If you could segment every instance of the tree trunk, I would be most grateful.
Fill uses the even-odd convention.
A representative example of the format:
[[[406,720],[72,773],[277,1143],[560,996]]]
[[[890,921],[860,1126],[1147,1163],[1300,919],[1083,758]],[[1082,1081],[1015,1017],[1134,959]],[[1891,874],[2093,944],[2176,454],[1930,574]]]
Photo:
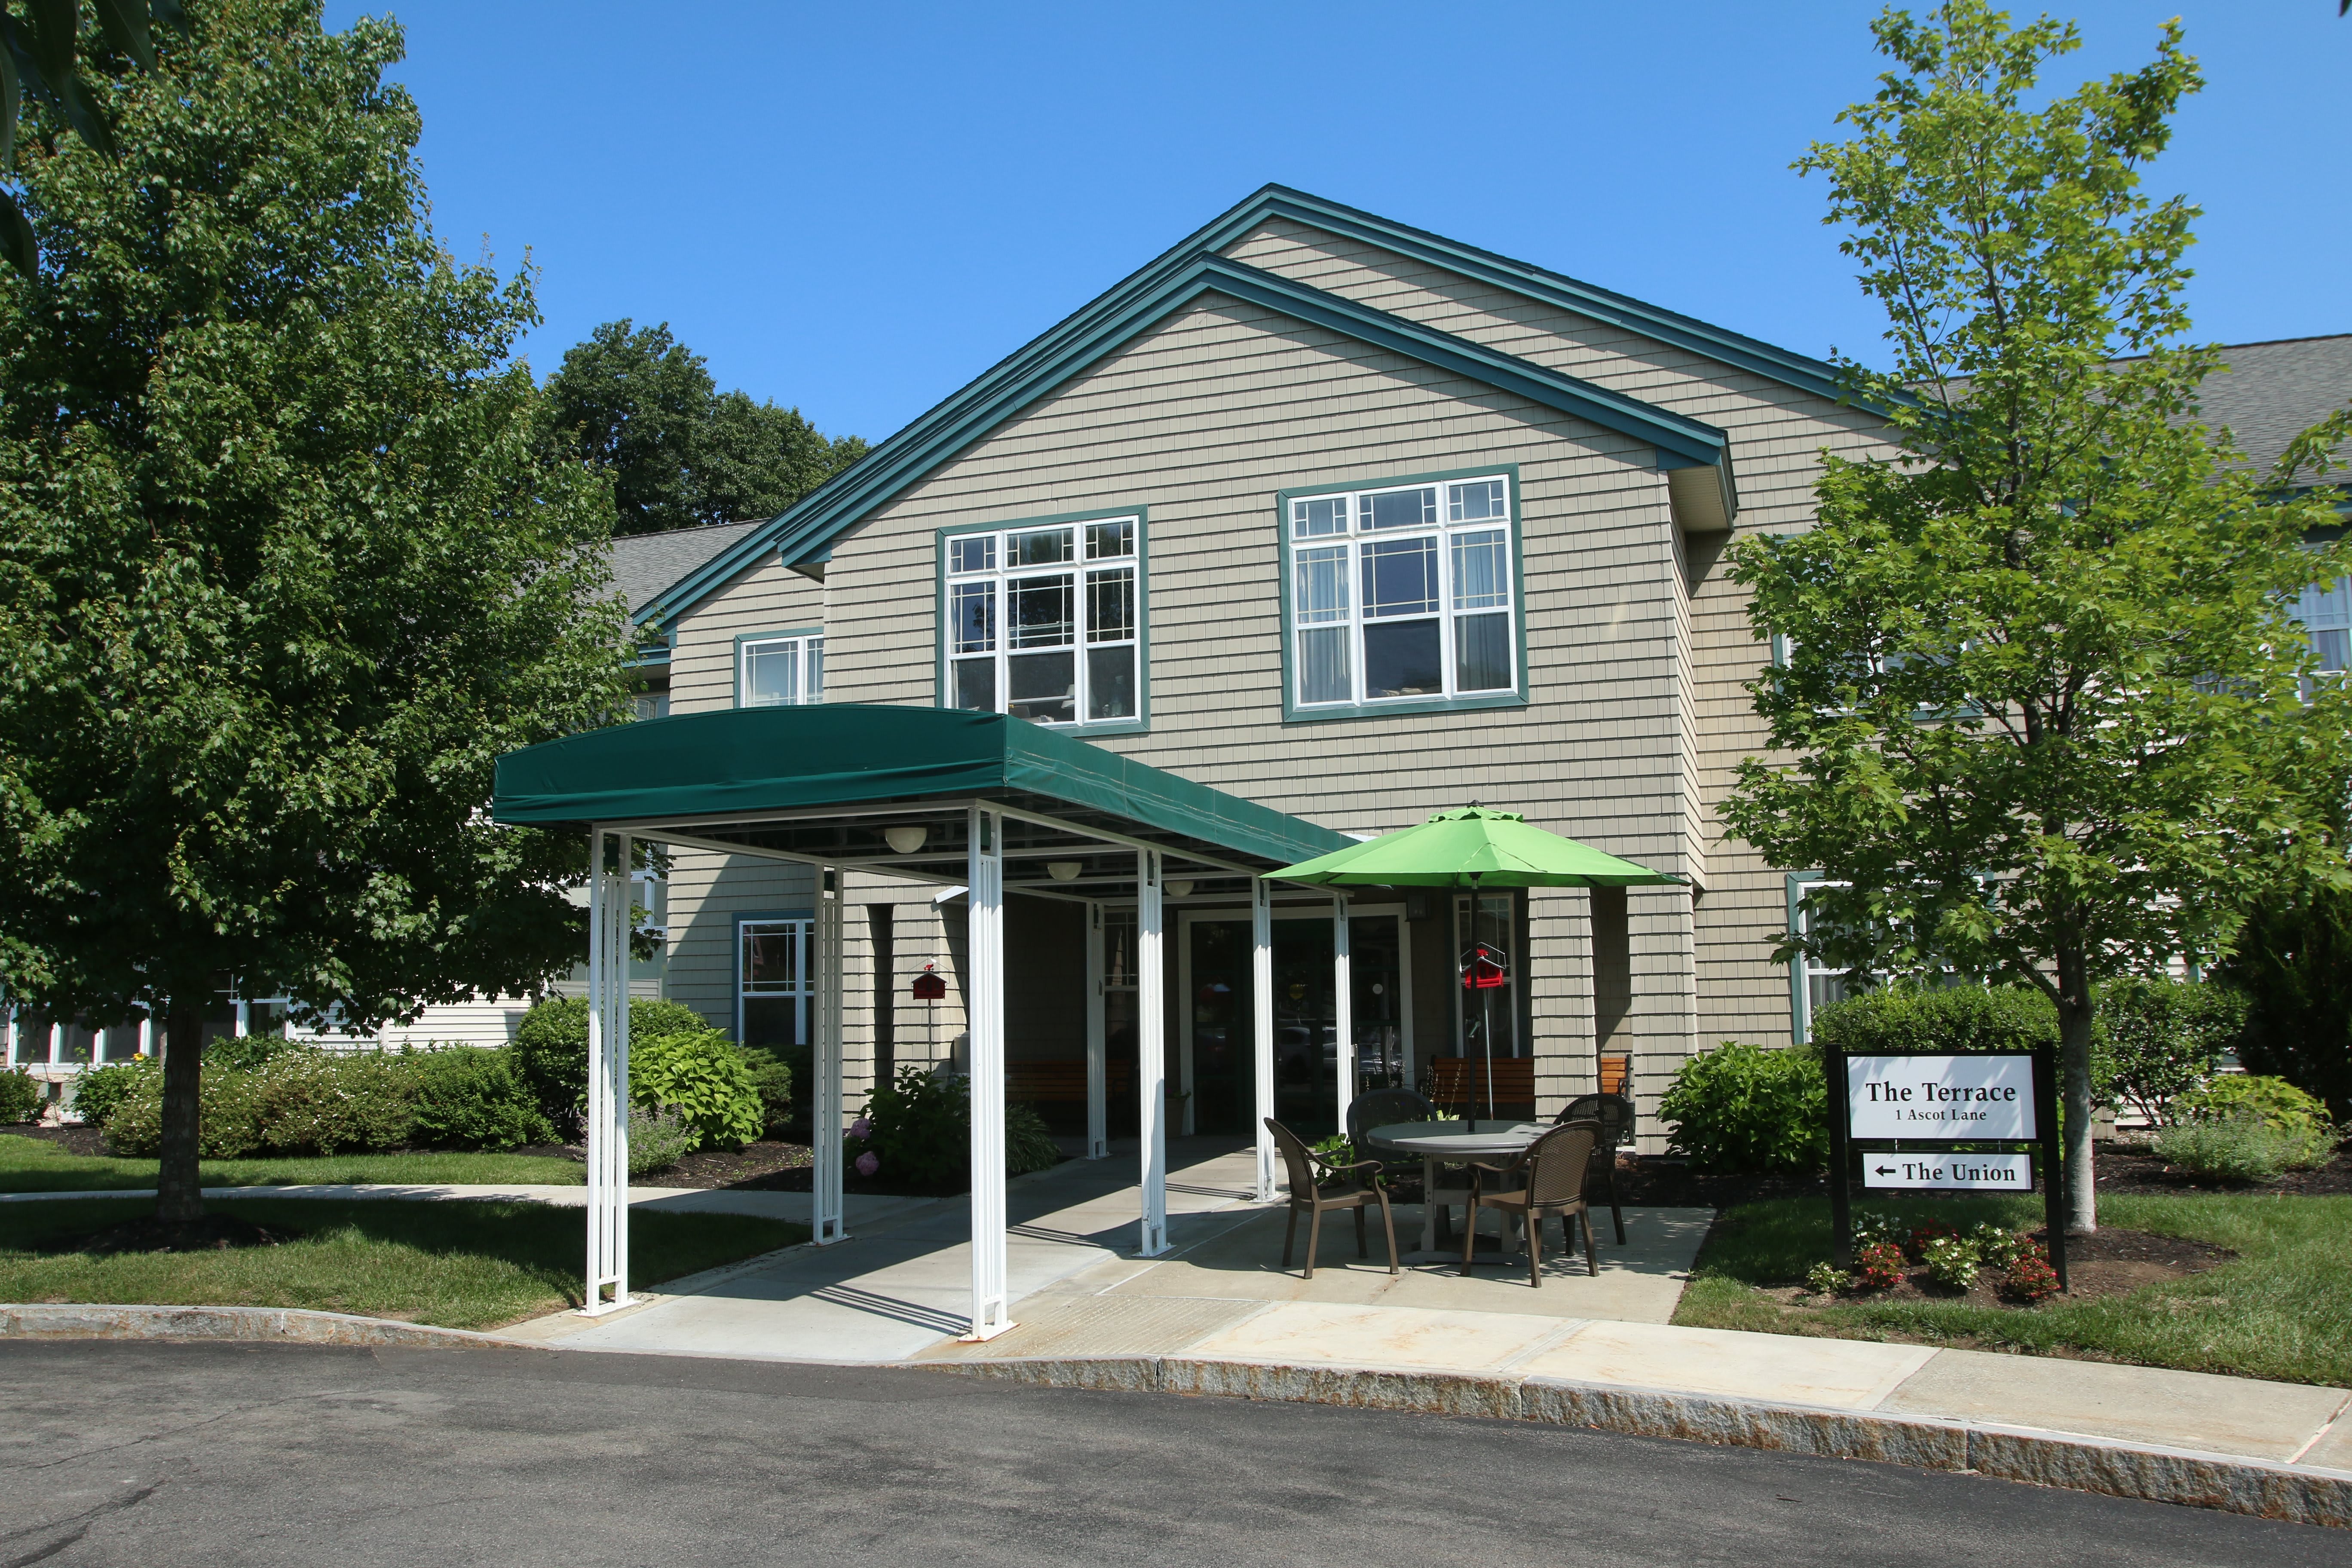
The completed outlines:
[[[163,1224],[194,1221],[203,1215],[199,1169],[200,1097],[204,1037],[204,1016],[201,1001],[173,997],[168,1005],[163,1058],[163,1090],[156,1216]]]
[[[2094,1115],[2092,1088],[2092,1058],[2095,1012],[2081,954],[2059,953],[2060,985],[2058,1009],[2060,1026],[2064,1166],[2069,1230],[2085,1235],[2097,1229],[2094,1153]]]

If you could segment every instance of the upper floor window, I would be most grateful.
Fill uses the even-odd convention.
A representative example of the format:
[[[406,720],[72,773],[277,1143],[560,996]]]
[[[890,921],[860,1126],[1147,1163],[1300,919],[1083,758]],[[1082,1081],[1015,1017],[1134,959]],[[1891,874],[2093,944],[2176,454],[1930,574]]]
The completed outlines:
[[[740,708],[821,702],[824,695],[824,635],[818,631],[802,631],[741,637],[737,641],[736,705]]]
[[[1140,719],[1141,637],[1145,610],[1141,545],[1144,518],[1139,514],[953,532],[944,537],[943,706],[1009,713],[1045,724],[1127,723]]]
[[[1522,689],[1514,472],[1507,471],[1318,493],[1284,493],[1284,559],[1289,613],[1286,647],[1291,710],[1297,715],[1517,697]]]
[[[2352,668],[2352,576],[2306,587],[2300,595],[2295,613],[2314,644],[2321,669],[2340,673]]]

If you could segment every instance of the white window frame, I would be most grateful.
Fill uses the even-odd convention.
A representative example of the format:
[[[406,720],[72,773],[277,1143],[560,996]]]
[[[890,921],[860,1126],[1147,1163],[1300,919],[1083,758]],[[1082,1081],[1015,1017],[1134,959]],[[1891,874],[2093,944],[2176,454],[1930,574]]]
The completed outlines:
[[[736,708],[814,704],[824,701],[824,656],[825,637],[822,628],[803,628],[791,631],[744,635],[735,640],[734,699]],[[753,689],[751,675],[754,659],[789,650],[792,657],[791,691],[785,696],[755,700],[750,696]]]
[[[2318,653],[2321,671],[2338,675],[2352,668],[2352,575],[2326,584],[2310,584],[2298,596],[2294,614]]]
[[[1013,713],[1047,727],[1084,730],[1142,726],[1148,700],[1146,515],[1140,510],[1031,520],[982,528],[942,531],[940,558],[940,707]],[[1010,607],[1014,588],[1058,580],[1066,583],[1071,610],[1062,640],[1014,643]],[[1066,695],[1013,699],[1011,688],[1014,659],[1058,655],[1071,659],[1071,680]],[[1128,711],[1099,713],[1096,655],[1127,657]],[[1097,593],[1112,589],[1121,575],[1129,582],[1124,626],[1097,619]],[[1018,563],[1024,540],[1042,541],[1059,534],[1068,550],[1060,559]],[[986,605],[984,626],[965,609],[973,601]],[[1050,707],[1066,700],[1068,717],[1052,716]],[[984,678],[987,701],[978,700]]]
[[[1294,716],[1307,718],[1523,700],[1525,681],[1516,469],[1500,468],[1341,488],[1285,491],[1282,500],[1286,705]],[[1368,687],[1367,637],[1377,629],[1433,623],[1438,630],[1437,687],[1375,692]],[[1377,547],[1418,540],[1429,542],[1435,558],[1431,608],[1372,614],[1367,563]],[[1505,679],[1497,684],[1465,688],[1460,678],[1461,626],[1488,616],[1500,619]],[[1335,640],[1346,650],[1345,689],[1309,686],[1310,675],[1330,673],[1328,659],[1309,669],[1310,637],[1326,647]],[[1421,521],[1381,523],[1379,514],[1417,492],[1429,496]],[[1464,570],[1467,548],[1488,549],[1491,571],[1481,584]]]
[[[734,922],[735,1037],[739,1044],[746,1042],[746,1002],[788,998],[793,1001],[793,1044],[810,1043],[814,977],[811,959],[814,925],[814,917],[794,913],[739,915]],[[749,973],[749,941],[753,931],[788,928],[794,931],[794,973],[780,986],[772,983],[755,990]]]

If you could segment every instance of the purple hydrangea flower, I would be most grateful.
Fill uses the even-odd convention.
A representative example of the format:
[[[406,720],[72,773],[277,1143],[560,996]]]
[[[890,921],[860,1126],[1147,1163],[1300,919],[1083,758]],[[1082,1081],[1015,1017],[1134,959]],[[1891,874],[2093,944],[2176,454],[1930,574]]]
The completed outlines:
[[[861,1154],[855,1163],[855,1168],[861,1176],[872,1177],[879,1168],[879,1159],[873,1152],[869,1151]]]
[[[862,1116],[854,1121],[848,1130],[847,1135],[855,1140],[865,1141],[870,1139],[872,1132],[872,1125],[869,1118]]]

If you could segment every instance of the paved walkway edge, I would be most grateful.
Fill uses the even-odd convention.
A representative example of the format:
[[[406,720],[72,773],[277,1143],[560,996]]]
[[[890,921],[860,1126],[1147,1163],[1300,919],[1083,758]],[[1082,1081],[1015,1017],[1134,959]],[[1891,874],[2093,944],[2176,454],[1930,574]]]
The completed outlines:
[[[546,1345],[499,1335],[317,1310],[256,1307],[0,1303],[0,1342],[42,1340],[249,1341],[348,1345],[455,1346],[543,1351]]]
[[[2230,1511],[2300,1523],[2352,1530],[2352,1473],[2034,1430],[1561,1380],[1202,1360],[1175,1356],[1108,1356],[907,1363],[966,1376],[1057,1386],[1276,1400],[1533,1421],[1621,1433],[1974,1473],[2027,1483]]]

